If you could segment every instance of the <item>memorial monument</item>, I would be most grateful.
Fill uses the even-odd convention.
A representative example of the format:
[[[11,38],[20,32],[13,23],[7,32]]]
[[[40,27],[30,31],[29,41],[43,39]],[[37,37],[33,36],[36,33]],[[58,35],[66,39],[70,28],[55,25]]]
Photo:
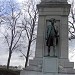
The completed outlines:
[[[37,5],[39,13],[39,19],[38,23],[37,38],[36,45],[35,58],[33,60],[29,60],[29,66],[27,66],[25,70],[21,71],[20,75],[75,75],[75,70],[73,69],[74,65],[74,63],[73,62],[69,62],[68,55],[68,17],[70,10],[70,4],[67,3],[67,0],[41,0],[41,3]]]

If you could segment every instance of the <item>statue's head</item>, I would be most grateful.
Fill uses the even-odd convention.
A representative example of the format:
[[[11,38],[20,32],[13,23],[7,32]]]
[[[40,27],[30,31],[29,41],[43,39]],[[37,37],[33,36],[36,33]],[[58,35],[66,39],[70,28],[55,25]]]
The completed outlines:
[[[56,23],[56,20],[53,18],[52,17],[49,21],[52,23]]]

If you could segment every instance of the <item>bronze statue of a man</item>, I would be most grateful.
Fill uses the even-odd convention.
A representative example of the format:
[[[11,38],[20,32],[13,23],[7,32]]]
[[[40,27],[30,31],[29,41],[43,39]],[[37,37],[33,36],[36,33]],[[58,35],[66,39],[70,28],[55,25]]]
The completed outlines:
[[[47,25],[46,40],[46,46],[48,46],[48,56],[50,56],[50,47],[53,46],[53,56],[55,56],[55,46],[57,45],[58,41],[58,30],[56,30],[54,24],[56,21],[56,20],[52,18],[52,19],[48,21],[52,24]]]

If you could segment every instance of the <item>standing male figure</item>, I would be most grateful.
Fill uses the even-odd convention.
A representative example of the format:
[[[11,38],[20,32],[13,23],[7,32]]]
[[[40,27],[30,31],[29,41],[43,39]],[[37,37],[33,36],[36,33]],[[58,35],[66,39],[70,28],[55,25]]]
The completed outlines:
[[[55,56],[55,46],[57,45],[58,41],[58,32],[55,28],[54,24],[56,21],[56,20],[52,18],[53,19],[49,20],[50,24],[49,23],[47,27],[46,38],[46,46],[48,46],[48,56],[50,56],[50,48],[52,45],[53,49],[53,56]]]

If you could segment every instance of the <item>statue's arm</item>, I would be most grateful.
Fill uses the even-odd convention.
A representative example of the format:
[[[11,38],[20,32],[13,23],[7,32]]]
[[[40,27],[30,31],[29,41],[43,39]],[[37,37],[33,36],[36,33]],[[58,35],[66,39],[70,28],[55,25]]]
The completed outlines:
[[[47,41],[48,35],[48,31],[49,29],[47,25],[46,34],[45,38]]]

